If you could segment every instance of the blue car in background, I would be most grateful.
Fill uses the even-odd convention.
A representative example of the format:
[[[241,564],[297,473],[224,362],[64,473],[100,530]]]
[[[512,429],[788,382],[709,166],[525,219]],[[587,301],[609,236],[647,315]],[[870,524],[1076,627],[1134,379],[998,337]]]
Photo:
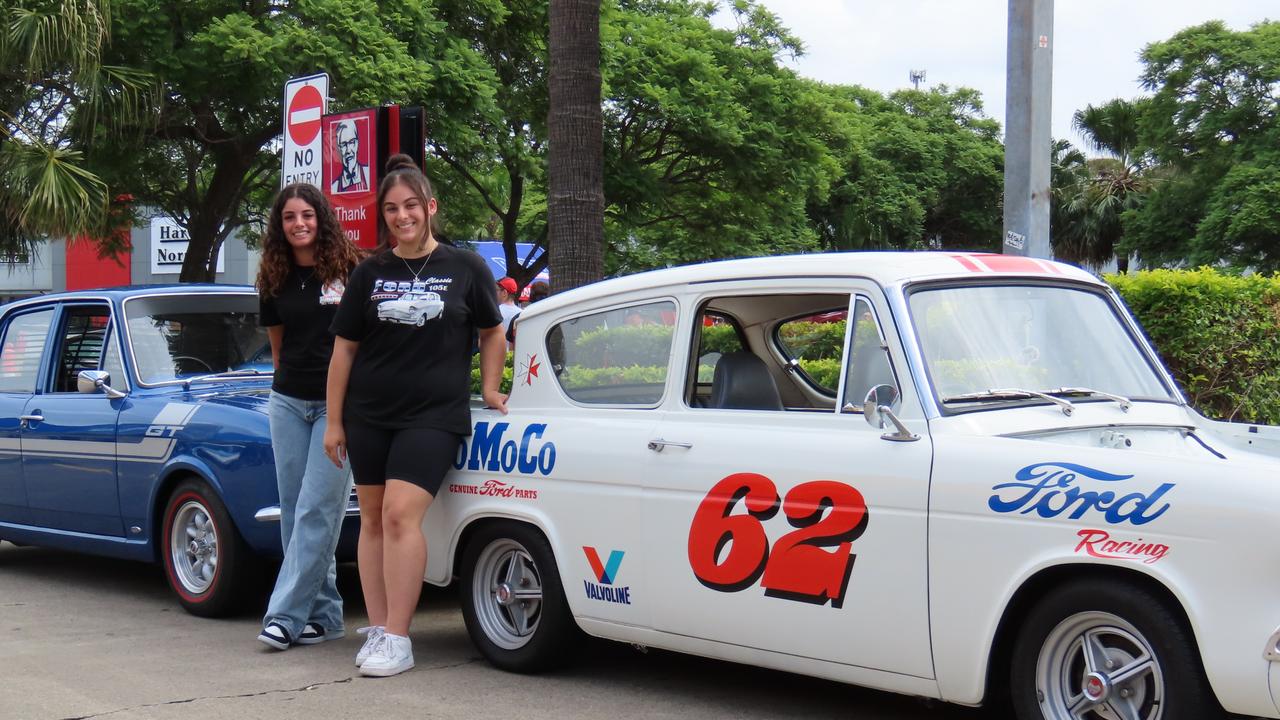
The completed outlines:
[[[217,285],[177,285],[72,292],[24,300],[0,307],[0,540],[161,563],[171,587],[186,610],[201,616],[225,615],[258,594],[270,578],[270,560],[281,556],[278,501],[267,411],[272,369],[267,333],[258,324],[259,301],[252,287]],[[354,555],[358,511],[353,500],[348,507],[339,553],[343,560]]]

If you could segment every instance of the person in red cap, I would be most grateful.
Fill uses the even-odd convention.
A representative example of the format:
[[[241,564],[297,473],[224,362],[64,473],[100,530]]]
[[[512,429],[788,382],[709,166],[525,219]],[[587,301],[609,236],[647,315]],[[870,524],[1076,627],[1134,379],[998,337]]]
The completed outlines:
[[[512,320],[520,313],[520,308],[515,302],[518,292],[518,286],[515,280],[507,275],[497,281],[497,296],[499,304],[499,310],[502,315],[504,332],[509,331]]]

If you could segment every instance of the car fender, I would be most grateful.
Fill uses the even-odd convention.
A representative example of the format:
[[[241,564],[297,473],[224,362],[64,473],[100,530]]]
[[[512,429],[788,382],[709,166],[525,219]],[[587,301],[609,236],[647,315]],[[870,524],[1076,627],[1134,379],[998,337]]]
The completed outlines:
[[[495,502],[482,504],[472,504],[464,509],[455,509],[451,512],[446,503],[433,503],[431,510],[441,509],[440,515],[447,515],[447,518],[433,518],[430,510],[424,522],[429,548],[432,542],[444,542],[447,549],[444,554],[430,554],[425,580],[433,585],[444,586],[452,580],[461,560],[462,541],[479,523],[491,520],[506,520],[528,524],[538,529],[548,540],[554,552],[559,546],[559,537],[554,524],[543,510],[529,505],[515,505]],[[562,576],[564,572],[564,559],[557,553],[557,564]]]

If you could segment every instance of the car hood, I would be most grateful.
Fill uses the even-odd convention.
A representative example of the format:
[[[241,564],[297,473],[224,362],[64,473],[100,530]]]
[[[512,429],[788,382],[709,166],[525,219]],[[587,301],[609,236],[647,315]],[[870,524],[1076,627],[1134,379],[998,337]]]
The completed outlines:
[[[224,389],[213,390],[196,393],[191,393],[191,399],[204,404],[234,407],[257,411],[264,414],[268,414],[268,404],[271,391],[269,387],[257,387],[230,390]]]

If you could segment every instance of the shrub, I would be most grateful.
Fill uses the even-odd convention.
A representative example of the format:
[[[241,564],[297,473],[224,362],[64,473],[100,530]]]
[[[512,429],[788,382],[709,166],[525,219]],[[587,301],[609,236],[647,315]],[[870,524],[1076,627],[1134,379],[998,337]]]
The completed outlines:
[[[503,378],[500,384],[500,388],[501,392],[509,394],[511,390],[513,377],[513,353],[507,352],[503,372]],[[479,354],[473,354],[471,361],[471,393],[475,395],[480,395],[482,390],[479,358]]]
[[[1246,276],[1226,275],[1208,267],[1190,271],[1156,270],[1106,278],[1126,302],[1194,407],[1205,416],[1229,420],[1267,424],[1280,424],[1280,278],[1256,275]]]
[[[575,359],[586,367],[585,361],[594,360],[602,368],[622,366],[667,364],[674,328],[668,325],[624,325],[619,327],[598,329],[583,333],[575,342]]]

